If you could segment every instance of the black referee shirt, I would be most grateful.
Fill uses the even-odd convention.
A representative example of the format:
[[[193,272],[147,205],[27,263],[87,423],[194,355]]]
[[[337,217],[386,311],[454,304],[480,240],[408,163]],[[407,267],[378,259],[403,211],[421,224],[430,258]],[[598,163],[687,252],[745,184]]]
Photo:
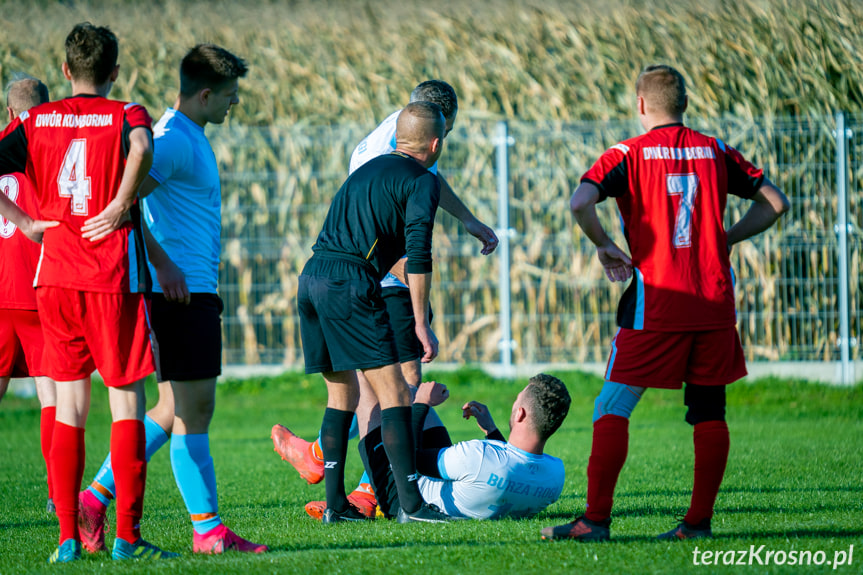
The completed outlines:
[[[437,177],[412,158],[395,152],[372,159],[351,174],[338,191],[331,205],[322,229],[312,250],[317,254],[332,256],[343,254],[368,260],[377,271],[377,279],[382,279],[395,263],[406,253],[408,259],[406,273],[429,273],[432,268],[431,248],[434,219],[440,196],[440,185]]]

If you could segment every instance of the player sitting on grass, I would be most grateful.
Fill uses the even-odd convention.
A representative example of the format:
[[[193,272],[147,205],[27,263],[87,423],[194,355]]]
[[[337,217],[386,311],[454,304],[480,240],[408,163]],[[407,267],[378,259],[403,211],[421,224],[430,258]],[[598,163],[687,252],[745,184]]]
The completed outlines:
[[[431,407],[441,404],[449,397],[446,387],[435,382],[423,382],[417,390],[413,406],[414,436],[418,438],[417,467],[420,474],[419,487],[424,500],[452,517],[479,519],[522,518],[537,514],[559,499],[564,483],[564,466],[560,459],[543,453],[546,442],[560,426],[568,413],[571,400],[565,385],[552,375],[540,374],[531,378],[528,384],[517,396],[511,409],[509,443],[498,429],[485,405],[472,400],[461,407],[465,420],[473,416],[487,438],[452,444],[446,429]],[[379,418],[358,412],[361,433],[367,429],[360,442],[361,455],[372,480],[382,513],[389,518],[397,515],[399,507],[398,495],[381,439]],[[314,517],[320,518],[326,502],[310,502],[305,510]]]

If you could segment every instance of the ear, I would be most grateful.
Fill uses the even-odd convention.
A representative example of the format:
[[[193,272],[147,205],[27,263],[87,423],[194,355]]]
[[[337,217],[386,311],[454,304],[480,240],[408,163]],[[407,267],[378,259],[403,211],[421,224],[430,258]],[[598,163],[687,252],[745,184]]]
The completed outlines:
[[[685,112],[686,111],[688,107],[689,101],[688,95],[685,95],[684,100],[683,112]]]
[[[119,65],[115,65],[115,66],[111,73],[109,77],[109,79],[112,83],[116,82],[117,78],[118,78],[120,66]]]
[[[203,88],[198,94],[198,99],[200,104],[205,108],[209,100],[209,96],[213,93],[211,88]]]
[[[637,106],[638,114],[642,116],[646,114],[646,106],[644,98],[641,96],[637,96]]]
[[[430,146],[430,150],[432,154],[436,154],[440,149],[441,145],[441,138],[434,138],[431,142]]]
[[[67,81],[71,81],[72,80],[72,76],[69,67],[68,63],[64,61],[61,66],[61,69],[64,76]]]
[[[8,120],[10,122],[14,120],[16,116],[12,108],[11,107],[7,107]]]
[[[524,422],[527,418],[527,413],[525,407],[518,407],[515,411],[514,417],[514,421],[519,422]]]

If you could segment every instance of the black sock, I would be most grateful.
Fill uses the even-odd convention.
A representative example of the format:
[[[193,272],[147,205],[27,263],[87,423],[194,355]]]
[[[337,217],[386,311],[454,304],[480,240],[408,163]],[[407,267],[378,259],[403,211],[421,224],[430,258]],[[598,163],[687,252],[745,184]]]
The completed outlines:
[[[423,502],[417,483],[416,458],[412,424],[412,410],[409,406],[384,409],[381,412],[381,432],[386,454],[391,464],[393,477],[398,490],[398,495],[401,507],[408,513],[412,513],[418,510]]]
[[[388,519],[397,515],[399,505],[398,492],[394,482],[390,464],[382,442],[380,426],[369,432],[359,443],[359,453],[372,484],[378,504],[381,510]]]
[[[344,467],[347,453],[348,437],[354,414],[353,412],[326,408],[321,428],[320,443],[324,461],[324,472],[327,508],[331,509],[339,513],[345,511],[348,507],[344,483]]]

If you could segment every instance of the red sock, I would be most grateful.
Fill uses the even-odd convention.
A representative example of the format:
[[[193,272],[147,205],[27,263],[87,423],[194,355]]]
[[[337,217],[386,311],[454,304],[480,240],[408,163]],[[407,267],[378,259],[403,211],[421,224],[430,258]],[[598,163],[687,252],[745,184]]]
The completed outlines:
[[[84,470],[85,456],[85,444],[84,429],[70,426],[60,422],[55,422],[49,461],[51,469],[50,474],[54,492],[54,501],[56,508],[56,513],[60,526],[60,544],[70,538],[80,540],[77,521],[78,511],[78,493],[80,489]]]
[[[614,491],[619,474],[625,462],[628,448],[628,418],[613,415],[604,415],[594,423],[592,448],[587,471],[588,476],[587,505],[585,517],[593,521],[603,521],[610,516],[612,507]]]
[[[729,434],[727,425],[725,421],[708,421],[694,425],[693,437],[695,453],[694,470],[694,482],[690,507],[684,519],[689,525],[695,525],[704,520],[712,517],[715,501],[725,472],[729,449]]]
[[[117,536],[132,544],[140,538],[140,520],[142,516],[146,472],[145,449],[145,427],[143,422],[135,420],[121,420],[113,423],[111,431],[111,464],[114,474],[116,493]]]
[[[49,461],[56,415],[56,406],[45,407],[41,410],[40,425],[40,429],[41,451],[46,464],[47,481],[48,491],[48,497],[53,499],[53,489],[51,479],[51,473]]]

